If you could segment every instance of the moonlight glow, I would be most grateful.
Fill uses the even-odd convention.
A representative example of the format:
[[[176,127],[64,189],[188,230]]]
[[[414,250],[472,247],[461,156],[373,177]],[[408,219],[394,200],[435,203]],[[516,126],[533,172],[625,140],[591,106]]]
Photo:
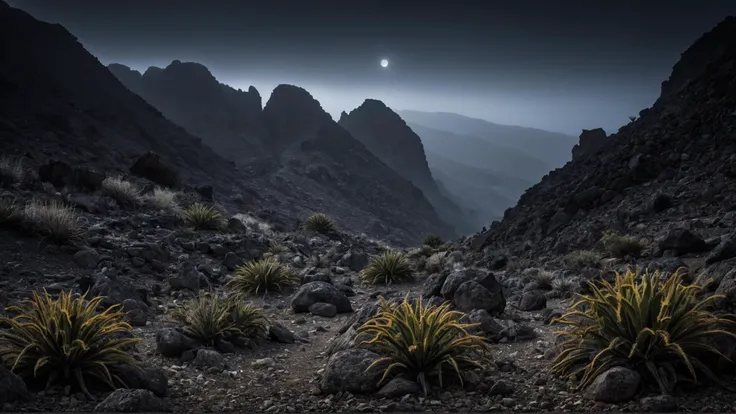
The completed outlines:
[[[388,67],[389,63],[390,62],[386,59],[382,59],[380,62],[380,65],[384,68]]]

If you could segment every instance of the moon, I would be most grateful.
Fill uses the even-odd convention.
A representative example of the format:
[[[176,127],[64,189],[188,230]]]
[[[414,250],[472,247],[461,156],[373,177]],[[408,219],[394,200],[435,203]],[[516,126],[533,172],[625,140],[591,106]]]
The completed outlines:
[[[386,59],[382,59],[380,62],[380,65],[384,68],[388,67],[389,63],[390,62]]]

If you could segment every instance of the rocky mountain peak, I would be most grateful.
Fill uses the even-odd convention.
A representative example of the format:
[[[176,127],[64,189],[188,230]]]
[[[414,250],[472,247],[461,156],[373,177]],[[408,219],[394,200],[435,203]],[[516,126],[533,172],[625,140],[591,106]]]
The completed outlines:
[[[677,93],[690,82],[705,72],[708,66],[719,59],[725,52],[736,48],[736,17],[730,16],[721,22],[714,28],[699,38],[682,54],[680,59],[674,66],[671,76],[662,83],[660,99]]]
[[[283,84],[276,87],[272,93],[263,110],[263,118],[270,131],[270,139],[267,144],[274,150],[278,151],[292,144],[315,136],[316,132],[321,128],[324,123],[333,122],[332,118],[323,109],[318,101],[305,89],[292,85]]]

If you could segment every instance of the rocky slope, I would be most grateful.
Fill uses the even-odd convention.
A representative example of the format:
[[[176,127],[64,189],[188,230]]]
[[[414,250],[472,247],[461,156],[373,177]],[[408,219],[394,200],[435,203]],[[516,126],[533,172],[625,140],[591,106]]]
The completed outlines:
[[[596,247],[604,230],[613,230],[640,238],[646,247],[645,254],[661,254],[672,249],[672,238],[686,230],[706,239],[714,237],[710,243],[718,244],[720,236],[729,240],[736,196],[736,142],[733,138],[736,131],[736,54],[735,41],[736,19],[729,18],[699,40],[682,55],[657,102],[650,108],[642,111],[639,118],[588,151],[578,153],[573,161],[549,174],[524,194],[516,206],[506,211],[503,220],[475,240],[476,247],[488,244],[533,257]],[[676,255],[694,253],[699,243],[676,249]]]
[[[431,231],[451,237],[453,231],[438,218],[431,206],[411,184],[386,167],[358,142],[344,143],[338,137],[349,136],[333,123],[327,130],[332,131],[322,142],[331,141],[337,145],[318,157],[307,155],[314,163],[293,160],[302,151],[290,151],[291,158],[284,158],[292,167],[283,166],[279,160],[267,159],[243,169],[219,155],[199,139],[173,123],[143,99],[126,88],[63,27],[42,22],[3,3],[0,14],[0,33],[5,38],[20,39],[0,45],[0,136],[0,150],[6,157],[19,158],[28,167],[38,168],[51,159],[62,161],[73,168],[92,169],[103,175],[133,173],[131,168],[143,154],[151,150],[180,177],[175,184],[186,188],[212,185],[219,202],[231,209],[247,207],[252,211],[290,228],[315,211],[322,211],[334,217],[344,229],[389,239],[404,244],[418,240]],[[315,116],[315,128],[319,128],[326,115],[315,101],[308,116]],[[273,124],[273,143],[279,139],[279,125]],[[356,171],[356,165],[364,165],[368,170]],[[297,121],[287,114],[283,121]],[[205,78],[201,67],[194,70]],[[332,170],[344,164],[346,170]]]
[[[420,139],[406,124],[399,115],[389,108],[382,101],[367,99],[364,103],[349,113],[343,113],[338,123],[387,165],[420,189],[432,204],[440,216],[447,222],[454,226],[458,233],[465,234],[474,232],[480,225],[476,222],[469,222],[467,217],[459,206],[442,194],[429,169],[424,148]]]

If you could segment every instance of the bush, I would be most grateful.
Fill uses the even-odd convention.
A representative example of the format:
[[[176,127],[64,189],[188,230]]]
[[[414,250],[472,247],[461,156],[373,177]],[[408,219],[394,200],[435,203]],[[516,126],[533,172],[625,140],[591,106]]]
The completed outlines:
[[[146,197],[146,201],[154,208],[158,210],[162,210],[175,213],[181,211],[177,201],[180,195],[180,193],[161,187],[157,187]]]
[[[554,273],[546,270],[539,269],[538,273],[534,274],[533,280],[537,285],[539,289],[546,290],[551,290],[553,286],[553,283],[556,279]]]
[[[644,247],[638,239],[631,236],[621,235],[610,231],[605,233],[602,238],[602,241],[606,250],[612,255],[617,258],[624,258],[628,256],[636,258],[640,257]]]
[[[209,345],[213,345],[222,340],[230,340],[239,336],[248,337],[263,336],[267,331],[268,325],[262,309],[251,305],[247,305],[237,298],[228,298],[215,294],[203,294],[198,297],[173,313],[174,318],[185,324],[185,333],[189,336]]]
[[[21,211],[15,203],[15,199],[7,198],[0,198],[0,227],[9,226],[13,225],[21,221],[22,217]]]
[[[252,261],[236,268],[232,279],[229,283],[231,288],[241,295],[249,296],[253,295],[266,294],[270,291],[280,291],[286,288],[296,286],[300,283],[299,277],[286,267],[273,258],[268,258],[260,260]]]
[[[576,291],[578,284],[576,280],[572,278],[566,277],[560,277],[553,280],[551,285],[553,290],[558,293],[563,297],[568,297],[572,295]]]
[[[309,231],[325,234],[329,233],[335,230],[335,225],[331,218],[325,214],[321,213],[317,213],[312,215],[307,218],[304,224],[304,228]]]
[[[9,186],[23,181],[25,174],[22,163],[20,160],[7,157],[0,157],[0,184]]]
[[[119,305],[112,306],[101,313],[96,311],[104,298],[98,296],[88,300],[83,296],[72,299],[72,292],[62,292],[55,301],[44,291],[42,296],[36,292],[20,306],[8,308],[8,312],[17,312],[15,317],[0,316],[0,324],[8,325],[9,329],[0,330],[0,361],[4,361],[11,370],[27,378],[45,379],[48,385],[59,380],[72,383],[90,397],[85,379],[90,377],[103,382],[112,388],[125,386],[115,372],[124,367],[137,367],[137,363],[129,353],[129,347],[138,342],[138,338],[129,337],[131,326],[123,321],[124,315]]]
[[[602,280],[600,288],[589,282],[592,294],[581,298],[558,322],[571,326],[571,330],[560,333],[568,338],[562,345],[562,351],[554,360],[552,373],[570,376],[583,373],[579,388],[587,387],[598,375],[615,366],[626,366],[639,372],[643,378],[657,385],[662,393],[671,392],[677,380],[686,377],[697,383],[699,373],[715,378],[700,357],[707,354],[723,356],[708,344],[707,340],[719,336],[736,336],[718,327],[733,324],[732,320],[716,315],[709,310],[710,304],[720,297],[712,296],[704,300],[697,299],[702,288],[693,285],[685,286],[677,272],[664,281],[660,280],[659,273],[647,273],[638,281],[636,273],[629,271],[624,275],[617,274],[613,284]]]
[[[392,251],[388,251],[377,257],[373,258],[366,268],[360,272],[360,278],[362,282],[372,284],[385,283],[386,285],[413,280],[413,270],[411,265],[405,255],[401,253]]]
[[[449,302],[436,306],[425,306],[420,298],[412,305],[406,297],[401,304],[391,305],[382,296],[379,305],[379,312],[357,330],[357,337],[365,335],[371,338],[359,342],[359,346],[369,346],[372,350],[376,349],[382,357],[374,361],[369,369],[381,364],[388,364],[379,383],[391,378],[392,374],[401,373],[418,382],[426,395],[429,389],[428,383],[431,378],[436,377],[442,387],[442,366],[445,365],[453,369],[462,383],[461,369],[481,365],[476,359],[467,354],[471,350],[479,350],[484,356],[488,346],[482,337],[468,334],[467,329],[476,325],[459,323],[462,312],[451,311]]]
[[[188,207],[183,211],[182,216],[185,222],[189,225],[198,230],[214,230],[220,228],[222,225],[222,215],[213,207],[207,206],[197,203]]]
[[[595,252],[584,250],[578,250],[570,253],[563,257],[563,263],[567,268],[575,270],[582,270],[588,268],[599,268],[601,257]]]
[[[425,267],[429,273],[435,273],[439,272],[443,270],[448,261],[449,255],[449,251],[445,251],[439,252],[433,254],[427,259]]]
[[[107,177],[102,182],[102,189],[103,193],[116,200],[119,205],[124,206],[135,206],[141,204],[142,200],[141,195],[141,190],[134,184],[129,181],[125,180],[121,177]]]
[[[433,234],[429,234],[424,239],[422,244],[430,247],[434,249],[436,249],[440,247],[444,244],[443,240],[438,236]]]
[[[73,208],[56,201],[48,202],[34,201],[25,206],[24,217],[26,221],[32,229],[46,239],[58,244],[79,242],[83,237],[85,232],[81,218],[76,213]]]

